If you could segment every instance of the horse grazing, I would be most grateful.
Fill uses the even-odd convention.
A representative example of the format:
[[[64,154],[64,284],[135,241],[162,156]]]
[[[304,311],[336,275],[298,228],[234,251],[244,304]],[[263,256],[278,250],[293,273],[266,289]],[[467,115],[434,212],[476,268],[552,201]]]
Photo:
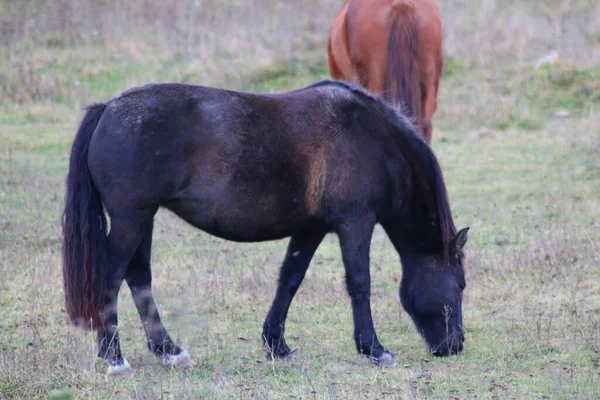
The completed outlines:
[[[291,237],[280,273],[275,297],[263,326],[263,342],[273,358],[286,358],[291,352],[283,336],[287,312],[319,244],[327,233],[338,234],[354,320],[354,335],[357,351],[384,365],[395,365],[393,355],[380,344],[373,326],[370,305],[369,247],[375,224],[380,222],[400,255],[403,271],[400,290],[401,302],[434,355],[444,356],[463,350],[463,339],[461,302],[465,281],[462,249],[467,239],[467,229],[455,232],[442,173],[432,150],[415,132],[409,120],[375,96],[358,87],[341,81],[323,81],[302,89],[280,94],[256,94],[179,84],[154,84],[130,90],[104,103],[90,106],[76,134],[71,152],[63,220],[63,272],[66,309],[73,324],[98,331],[99,356],[107,362],[109,375],[126,371],[131,367],[121,353],[117,331],[117,296],[123,281],[127,281],[146,333],[149,350],[169,365],[187,365],[191,356],[174,343],[163,325],[152,295],[150,268],[153,220],[159,207],[167,208],[192,225],[211,234],[231,241],[256,242]],[[111,219],[109,233],[103,208]]]
[[[409,116],[414,119],[426,141],[430,144],[432,139],[432,118],[437,106],[436,99],[443,64],[441,19],[439,10],[434,0],[346,0],[340,12],[335,18],[328,41],[328,56],[330,73],[333,78],[360,84],[371,91],[382,94],[385,100],[397,104],[403,104]]]

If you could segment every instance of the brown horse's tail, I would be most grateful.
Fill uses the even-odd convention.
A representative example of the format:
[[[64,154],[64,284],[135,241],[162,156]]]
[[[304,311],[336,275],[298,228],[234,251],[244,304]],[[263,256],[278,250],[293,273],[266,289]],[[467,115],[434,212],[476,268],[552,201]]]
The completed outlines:
[[[105,303],[106,287],[106,278],[108,267],[107,242],[107,226],[102,203],[97,189],[93,184],[88,166],[88,148],[93,134],[106,106],[102,104],[96,104],[89,107],[75,137],[70,156],[69,170],[66,182],[66,198],[63,216],[63,278],[66,310],[72,322],[87,329],[94,329],[101,326]]]
[[[388,51],[389,57],[387,83],[388,100],[395,104],[402,103],[405,110],[414,121],[419,125],[422,109],[420,78],[418,64],[418,36],[416,11],[412,0],[395,0],[392,6],[391,17],[391,28],[389,38]]]

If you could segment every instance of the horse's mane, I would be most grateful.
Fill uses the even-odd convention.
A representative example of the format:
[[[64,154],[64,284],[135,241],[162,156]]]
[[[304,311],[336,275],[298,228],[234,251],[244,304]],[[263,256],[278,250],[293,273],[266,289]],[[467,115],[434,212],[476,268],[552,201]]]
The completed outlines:
[[[345,81],[337,80],[329,80],[325,79],[312,84],[304,89],[299,89],[302,90],[312,88],[337,86],[336,87],[348,90],[352,92],[369,98],[373,100],[380,100],[380,96],[376,94],[370,92],[366,89],[360,86],[355,85]]]
[[[430,195],[436,201],[434,205],[438,220],[442,248],[445,260],[448,261],[450,243],[456,232],[449,203],[446,187],[441,168],[432,149],[416,131],[411,119],[406,116],[401,110],[387,103],[383,98],[370,92],[363,88],[344,81],[324,80],[313,84],[306,88],[335,87],[348,90],[362,100],[370,104],[383,113],[384,117],[396,128],[395,130],[399,137],[404,156],[410,160],[413,167],[418,166],[421,171],[414,171],[413,174],[426,180],[429,187]]]

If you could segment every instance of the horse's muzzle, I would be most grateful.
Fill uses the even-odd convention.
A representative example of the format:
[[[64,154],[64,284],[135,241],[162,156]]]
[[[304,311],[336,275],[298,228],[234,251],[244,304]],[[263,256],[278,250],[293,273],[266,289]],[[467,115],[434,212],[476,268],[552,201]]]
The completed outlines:
[[[449,336],[443,343],[431,349],[431,354],[437,357],[444,357],[456,354],[463,351],[464,347],[464,333],[460,332]]]

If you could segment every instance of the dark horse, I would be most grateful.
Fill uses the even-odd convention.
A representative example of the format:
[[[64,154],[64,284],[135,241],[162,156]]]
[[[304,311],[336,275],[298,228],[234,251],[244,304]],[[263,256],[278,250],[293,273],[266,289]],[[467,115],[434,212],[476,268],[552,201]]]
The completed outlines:
[[[365,90],[344,82],[324,81],[302,89],[280,94],[253,94],[180,84],[154,84],[130,90],[105,103],[90,106],[76,135],[71,152],[63,226],[64,286],[67,312],[74,324],[98,330],[99,355],[109,364],[109,373],[119,373],[131,369],[121,353],[117,331],[117,294],[124,279],[129,286],[146,332],[149,350],[171,365],[186,365],[190,356],[172,341],[160,319],[151,291],[150,267],[153,219],[160,206],[167,208],[197,228],[224,239],[242,242],[256,242],[292,237],[281,269],[275,298],[263,326],[263,340],[272,357],[283,358],[291,354],[284,338],[285,319],[291,302],[304,277],[312,257],[325,235],[333,231],[339,237],[354,320],[354,337],[358,352],[383,365],[395,365],[394,357],[380,344],[374,329],[370,306],[369,250],[374,225],[380,222],[400,255],[403,271],[400,292],[401,302],[434,355],[445,356],[463,350],[462,293],[465,286],[462,249],[467,239],[467,229],[455,232],[442,173],[431,149],[404,116]],[[111,219],[109,231],[103,208]]]

